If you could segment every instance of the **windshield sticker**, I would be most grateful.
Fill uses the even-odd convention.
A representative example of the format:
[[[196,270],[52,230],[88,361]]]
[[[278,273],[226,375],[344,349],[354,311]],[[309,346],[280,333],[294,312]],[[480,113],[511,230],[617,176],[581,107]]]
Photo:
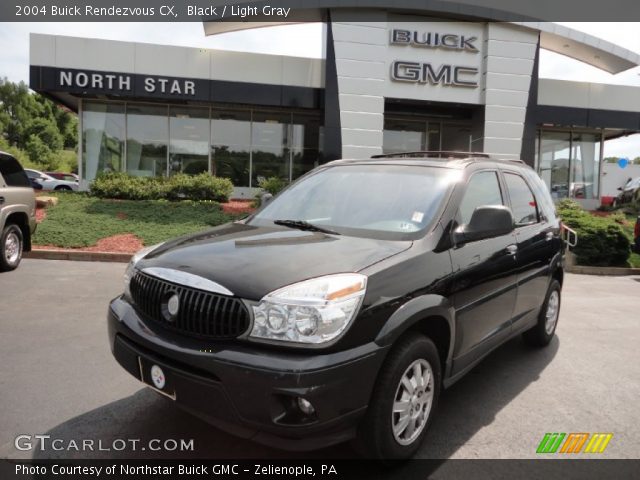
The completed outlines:
[[[422,212],[415,211],[412,216],[412,221],[417,223],[421,223],[424,217],[424,213]]]

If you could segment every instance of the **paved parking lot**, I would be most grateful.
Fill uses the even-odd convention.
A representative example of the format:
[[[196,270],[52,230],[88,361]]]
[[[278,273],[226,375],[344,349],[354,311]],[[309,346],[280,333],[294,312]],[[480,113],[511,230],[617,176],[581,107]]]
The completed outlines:
[[[181,411],[140,384],[121,369],[111,357],[106,334],[105,313],[109,299],[121,292],[124,264],[27,260],[14,272],[0,275],[0,457],[26,458],[73,457],[178,457],[224,458],[353,456],[353,452],[343,445],[303,456],[271,449],[224,434]],[[518,338],[500,348],[442,396],[439,414],[418,456],[425,458],[532,458],[544,432],[612,432],[614,436],[604,456],[612,458],[640,458],[640,319],[640,277],[602,277],[567,275],[558,333],[550,347],[540,352],[526,348]],[[78,453],[51,451],[20,452],[14,448],[14,438],[20,434],[46,434],[67,440],[96,439],[109,446],[114,438],[153,439],[194,439],[195,451],[176,453],[140,451]]]

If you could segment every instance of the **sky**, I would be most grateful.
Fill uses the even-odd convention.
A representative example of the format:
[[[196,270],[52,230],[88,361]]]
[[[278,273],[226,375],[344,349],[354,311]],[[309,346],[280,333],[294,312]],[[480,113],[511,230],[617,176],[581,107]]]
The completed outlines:
[[[322,24],[304,24],[255,29],[206,37],[201,22],[178,23],[58,23],[0,23],[0,77],[6,77],[12,81],[28,81],[29,67],[29,32],[42,33],[172,45],[244,51],[319,58],[323,57]],[[540,77],[582,81],[640,86],[640,67],[614,75],[558,54],[542,50],[540,61]],[[614,43],[640,54],[640,24],[629,22],[566,22],[562,24]],[[640,156],[640,134],[605,143],[605,156]]]

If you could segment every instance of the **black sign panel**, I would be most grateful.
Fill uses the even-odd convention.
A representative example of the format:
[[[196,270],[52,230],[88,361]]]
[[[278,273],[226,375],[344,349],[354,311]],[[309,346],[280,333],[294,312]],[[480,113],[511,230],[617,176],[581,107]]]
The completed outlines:
[[[151,97],[159,99],[205,101],[210,100],[210,80],[202,79],[186,78],[113,72],[46,67],[32,67],[31,74],[31,88],[41,91],[56,92],[65,92],[77,95],[104,95],[128,97]]]
[[[237,103],[258,105],[317,109],[322,108],[324,97],[322,88],[213,80],[124,73],[37,66],[30,66],[30,88],[39,92],[52,94],[67,93],[77,97],[102,95],[114,98],[135,98],[169,102],[174,101],[191,101]]]

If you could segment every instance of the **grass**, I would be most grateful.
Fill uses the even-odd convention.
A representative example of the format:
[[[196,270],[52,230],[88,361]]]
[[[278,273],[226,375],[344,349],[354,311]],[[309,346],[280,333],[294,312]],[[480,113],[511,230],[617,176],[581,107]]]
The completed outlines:
[[[58,205],[46,209],[46,220],[39,224],[34,237],[34,243],[38,245],[53,245],[67,248],[93,246],[98,240],[118,234],[130,233],[140,237],[145,245],[150,245],[175,237],[204,230],[230,221],[238,217],[222,212],[220,205],[214,202],[190,202],[106,200],[90,197],[84,194],[64,193],[51,193],[60,199]]]

